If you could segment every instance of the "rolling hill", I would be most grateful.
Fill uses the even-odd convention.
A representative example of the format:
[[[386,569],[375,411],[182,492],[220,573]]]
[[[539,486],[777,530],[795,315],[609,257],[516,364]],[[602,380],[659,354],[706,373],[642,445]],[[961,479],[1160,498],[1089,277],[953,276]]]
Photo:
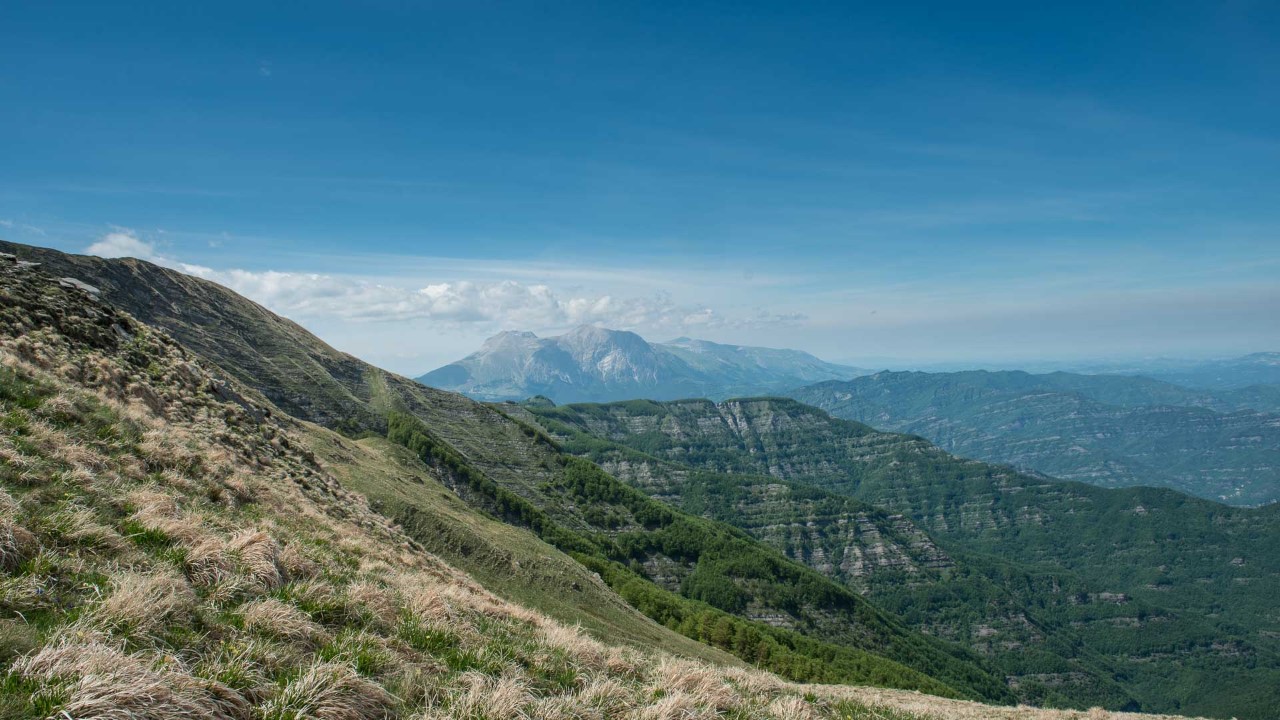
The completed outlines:
[[[952,373],[884,372],[844,382],[821,383],[790,392],[790,396],[839,416],[889,430],[918,434],[956,454],[1015,466],[1064,479],[1078,480],[1106,487],[1151,486],[1173,488],[1197,496],[1237,505],[1256,505],[1280,500],[1280,415],[1240,408],[1243,401],[1269,407],[1260,387],[1249,392],[1192,390],[1147,378],[1063,373],[1036,375],[1020,372],[973,371]]]
[[[1192,388],[1216,390],[1241,390],[1258,386],[1280,386],[1280,352],[1259,352],[1237,357],[1208,360],[1182,360],[1168,359],[1118,364],[1094,364],[1080,370],[1084,372],[1129,375],[1139,375]]]
[[[951,457],[916,439],[885,435],[849,422],[823,431],[824,413],[792,403],[759,413],[739,408],[717,422],[734,426],[728,434],[704,436],[713,415],[694,414],[705,427],[678,441],[655,428],[638,452],[663,462],[648,467],[713,471],[697,505],[666,481],[666,501],[632,488],[532,424],[527,409],[512,405],[485,405],[381,371],[331,349],[299,327],[216,285],[135,260],[108,261],[10,245],[23,259],[38,262],[43,295],[17,314],[24,328],[49,322],[48,293],[74,298],[70,314],[120,307],[175,338],[181,351],[213,377],[195,384],[220,407],[245,407],[247,428],[285,427],[282,437],[264,434],[268,454],[303,457],[313,470],[281,472],[304,490],[334,492],[338,506],[368,507],[351,518],[361,527],[387,527],[404,553],[427,552],[482,582],[501,599],[564,623],[577,623],[601,641],[685,655],[727,667],[744,660],[800,680],[872,683],[1003,702],[1017,699],[1063,705],[1160,708],[1255,717],[1270,702],[1271,650],[1255,638],[1271,630],[1267,606],[1254,606],[1252,620],[1217,584],[1234,584],[1262,598],[1274,579],[1266,524],[1228,513],[1206,525],[1178,515],[1174,522],[1187,536],[1158,557],[1130,536],[1103,536],[1142,569],[1164,557],[1187,565],[1171,572],[1171,588],[1218,558],[1247,526],[1257,546],[1229,560],[1213,586],[1194,588],[1188,603],[1204,610],[1202,626],[1187,625],[1183,608],[1116,590],[1120,582],[1086,569],[1102,555],[1080,558],[1068,576],[1055,566],[1060,536],[1039,542],[1033,528],[1018,526],[1019,506],[993,503],[991,483],[1022,475]],[[95,326],[112,363],[126,363],[127,392],[146,398],[174,374],[149,354],[129,354],[140,331],[120,320],[129,337],[117,336],[109,321]],[[422,651],[450,662],[444,677],[498,682],[500,666],[476,664],[494,650],[448,634]],[[783,529],[772,515],[794,513],[859,525],[848,533],[820,533],[811,546],[848,548],[849,563],[818,563],[798,533]],[[335,647],[323,651],[373,683],[391,682],[365,655]],[[1013,679],[996,649],[1005,641],[1026,642],[1063,632],[1030,651]],[[746,523],[725,510],[723,500],[759,493],[768,501]],[[283,590],[270,598],[302,609],[323,625],[339,618],[302,597]],[[530,702],[560,698],[565,689],[537,676],[528,687]],[[954,706],[939,716],[1004,717],[999,709]],[[282,689],[300,675],[291,664],[267,679]],[[934,507],[902,496],[937,497],[938,512],[922,516],[912,509]],[[95,286],[94,294],[56,283],[64,275]],[[258,511],[234,522],[288,522]],[[950,533],[971,523],[1007,534]],[[435,695],[450,704],[467,693],[451,686]],[[868,490],[882,481],[879,491],[855,498],[845,478]],[[1042,626],[1035,603],[1048,603],[1052,624]],[[839,457],[855,437],[863,453]],[[940,489],[935,481],[942,475],[964,479]],[[204,419],[217,414],[193,403],[189,409]],[[956,576],[981,577],[981,582],[946,584]],[[1087,536],[1088,517],[1068,528]],[[1069,497],[1064,505],[1081,512],[1085,502]],[[12,328],[7,344],[31,333]],[[818,687],[813,697],[845,698]],[[1074,655],[1052,644],[1080,644]],[[344,592],[350,575],[332,575]],[[351,567],[350,555],[340,555],[336,567]],[[289,513],[308,506],[290,497]],[[203,645],[183,651],[200,658]],[[832,710],[856,718],[863,711]]]

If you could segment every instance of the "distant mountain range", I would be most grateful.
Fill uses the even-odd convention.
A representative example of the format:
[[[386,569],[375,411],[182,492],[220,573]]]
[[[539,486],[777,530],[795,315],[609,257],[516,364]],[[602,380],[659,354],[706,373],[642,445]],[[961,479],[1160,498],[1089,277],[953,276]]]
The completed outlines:
[[[1128,366],[1105,366],[1097,368],[1096,372],[1113,374],[1140,375],[1188,387],[1216,390],[1228,390],[1241,389],[1259,385],[1280,385],[1280,352],[1259,352],[1240,357],[1206,361],[1192,361],[1166,360]]]
[[[416,378],[423,384],[485,400],[518,400],[541,394],[557,402],[598,402],[637,398],[662,400],[696,397],[719,399],[733,396],[776,393],[807,384],[831,380],[846,380],[869,372],[862,369],[826,362],[802,351],[721,344],[683,337],[666,343],[650,343],[635,333],[584,325],[562,335],[542,338],[530,332],[503,332],[487,340],[477,353]]]
[[[1242,506],[1280,501],[1280,413],[1280,385],[1241,386],[1231,379],[1241,367],[1252,368],[1251,380],[1265,377],[1253,363],[1238,363],[1229,370],[1223,362],[1215,375],[1199,373],[1233,389],[1193,390],[1150,378],[1113,375],[971,371],[950,373],[882,372],[848,381],[821,383],[788,393],[792,397],[840,416],[885,429],[922,435],[951,452],[978,459],[1010,464],[1061,478],[1110,487],[1145,485],[1171,487],[1196,496]]]

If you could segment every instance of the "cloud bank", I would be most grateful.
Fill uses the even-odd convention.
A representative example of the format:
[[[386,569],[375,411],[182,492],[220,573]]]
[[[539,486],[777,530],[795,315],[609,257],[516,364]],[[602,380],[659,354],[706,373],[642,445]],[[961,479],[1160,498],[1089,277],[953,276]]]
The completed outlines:
[[[338,275],[281,271],[223,270],[185,263],[159,252],[155,246],[127,228],[117,228],[89,246],[85,252],[103,257],[135,257],[216,282],[285,315],[298,318],[366,322],[401,322],[425,320],[448,325],[517,329],[543,329],[585,324],[660,332],[681,332],[707,328],[748,327],[795,324],[805,321],[803,314],[772,314],[762,309],[741,317],[726,317],[708,306],[679,304],[663,291],[646,296],[621,297],[613,294],[566,294],[546,284],[513,280],[437,282],[411,286]]]

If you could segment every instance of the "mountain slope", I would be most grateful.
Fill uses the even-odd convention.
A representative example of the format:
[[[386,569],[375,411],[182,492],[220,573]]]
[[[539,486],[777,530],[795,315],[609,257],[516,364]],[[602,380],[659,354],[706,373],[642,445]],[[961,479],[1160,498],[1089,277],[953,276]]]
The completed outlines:
[[[991,580],[1021,599],[1029,615],[1073,628],[1083,643],[1147,708],[1178,708],[1223,716],[1266,717],[1280,674],[1280,619],[1271,600],[1280,589],[1280,505],[1255,510],[1230,508],[1157,488],[1113,490],[1022,475],[1008,468],[955,458],[915,437],[878,432],[787,399],[765,399],[726,401],[641,402],[532,408],[533,412],[605,440],[695,470],[797,481],[861,500],[910,518],[927,532],[944,552],[986,580],[965,584],[932,583],[917,591],[871,597],[897,597],[899,612],[927,624],[934,603],[959,605],[971,620],[984,614],[991,595],[980,586]],[[1007,636],[1008,628],[992,627],[979,634],[1024,642],[1027,634]],[[730,508],[730,514],[750,519],[751,513]],[[633,478],[642,487],[651,481]]]
[[[878,682],[951,695],[1007,700],[1012,696],[975,655],[910,631],[845,588],[763,546],[730,527],[686,516],[643,496],[589,464],[566,457],[535,430],[486,405],[387,373],[331,349],[313,336],[220,286],[136,260],[110,261],[13,246],[25,256],[99,287],[106,302],[132,303],[184,343],[190,337],[206,360],[258,391],[291,414],[352,433],[384,435],[391,431],[396,442],[409,446],[462,500],[511,524],[527,528],[597,573],[633,607],[683,633],[799,679]],[[417,491],[407,500],[390,483],[368,481],[360,486],[419,542],[464,561],[466,553],[451,549],[435,518],[422,522],[437,502]],[[473,568],[479,574],[494,571],[486,559]],[[595,610],[578,604],[576,610],[589,618]],[[269,351],[263,358],[251,355],[258,346]],[[200,318],[194,322],[187,295]],[[211,339],[234,336],[224,345]],[[312,373],[300,380],[299,368]]]
[[[1280,500],[1280,416],[1248,411],[1224,411],[1233,403],[1203,391],[1194,391],[1148,379],[1111,376],[974,371],[954,373],[884,372],[846,382],[826,382],[791,391],[790,396],[843,418],[865,422],[880,428],[922,435],[950,452],[1107,487],[1144,485],[1170,487],[1202,497],[1240,505],[1254,505]]]
[[[655,344],[658,348],[674,355],[698,371],[713,378],[718,388],[706,397],[721,398],[735,395],[768,393],[794,387],[796,379],[809,383],[853,377],[868,372],[862,369],[827,362],[803,351],[722,344],[683,337],[665,343]]]
[[[634,333],[582,325],[561,336],[540,338],[529,332],[505,332],[488,339],[477,353],[417,378],[421,383],[486,400],[522,399],[539,394],[560,402],[613,400],[640,397],[667,399],[686,397],[723,397],[735,394],[777,391],[812,382],[853,377],[862,371],[825,362],[800,351],[738,346],[681,338],[665,344],[649,343]]]
[[[1052,578],[1053,592],[1043,592],[1044,579],[1016,566],[963,553],[958,558],[948,554],[907,517],[889,514],[854,499],[793,480],[710,472],[663,460],[582,431],[576,421],[563,422],[545,406],[533,409],[534,417],[570,451],[588,457],[650,495],[675,504],[688,511],[736,525],[785,554],[895,610],[926,633],[966,644],[996,662],[1024,702],[1121,707],[1136,702],[1112,679],[1113,668],[1086,649],[1087,641],[1075,627],[1103,615],[1131,614],[1132,608],[1115,614],[1095,603],[1071,603],[1068,598],[1099,594],[1075,577],[1061,573]],[[1152,617],[1168,615],[1154,608],[1143,608]],[[577,405],[566,410],[572,414],[584,408]],[[1048,600],[1053,612],[1043,612]]]
[[[1012,719],[1014,711],[849,687],[796,686],[757,671],[700,664],[645,650],[605,645],[527,608],[503,601],[426,551],[357,494],[345,490],[314,446],[329,446],[345,462],[376,476],[404,461],[397,450],[376,443],[362,449],[330,431],[296,420],[165,335],[104,303],[93,293],[0,256],[0,575],[0,718],[83,717],[363,720],[394,718],[533,717],[555,720],[598,717],[931,718],[965,714]],[[675,635],[650,622],[649,639]]]

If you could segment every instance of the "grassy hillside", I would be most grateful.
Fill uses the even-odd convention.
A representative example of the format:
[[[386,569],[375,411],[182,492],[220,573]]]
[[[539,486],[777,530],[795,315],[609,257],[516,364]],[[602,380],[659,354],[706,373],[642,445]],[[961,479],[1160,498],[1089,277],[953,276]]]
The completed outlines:
[[[593,635],[640,647],[652,648],[725,665],[741,664],[734,656],[680,635],[642,615],[601,582],[598,576],[525,529],[504,523],[468,505],[438,479],[438,474],[405,448],[377,436],[355,441],[315,427],[303,437],[312,451],[345,487],[364,495],[378,513],[400,521],[402,528],[426,549],[479,581],[485,588],[511,602],[542,612],[564,623],[580,625]]]
[[[39,250],[27,254],[54,272],[71,274],[100,288],[105,302],[139,303],[138,309],[183,342],[193,341],[198,355],[293,415],[355,435],[386,434],[389,416],[401,419],[397,441],[412,448],[462,500],[504,522],[528,528],[596,574],[633,607],[686,636],[700,640],[800,680],[873,682],[974,698],[1012,699],[1002,681],[960,648],[910,631],[842,586],[786,558],[732,527],[690,517],[649,499],[591,465],[569,458],[532,428],[492,408],[455,394],[435,391],[338,353],[309,334],[222,287],[135,260],[108,261]],[[427,543],[438,540],[433,499],[395,497],[385,485],[349,476],[352,487],[361,487],[412,535]],[[564,609],[601,630],[596,597],[561,593]],[[635,624],[632,617],[613,623],[622,627]],[[468,568],[483,573],[483,560]]]
[[[1008,641],[1010,653],[1025,653],[1029,638],[1072,636],[1050,630],[1068,626],[1103,669],[1107,667],[1146,708],[1185,708],[1226,716],[1266,717],[1277,686],[1277,617],[1271,600],[1277,589],[1278,508],[1235,509],[1157,489],[1110,490],[1022,475],[1008,468],[954,458],[918,438],[878,432],[787,399],[759,399],[723,402],[689,401],[666,403],[637,402],[533,409],[541,416],[656,458],[698,471],[798,481],[908,516],[975,576],[970,583],[932,583],[926,593],[898,588],[873,597],[916,621],[929,624],[936,606],[950,608],[943,616],[968,616],[969,642]],[[979,622],[990,609],[992,583],[1020,600],[1029,626],[1024,630]],[[1028,663],[1045,663],[1044,677],[1062,683],[1064,667],[1053,668],[1052,658],[1028,656]],[[735,510],[725,517],[751,515]]]
[[[1280,416],[1240,407],[1242,401],[1268,408],[1265,387],[1223,392],[1221,397],[1208,391],[1187,389],[1142,377],[973,371],[953,373],[886,372],[846,382],[825,382],[790,392],[792,397],[846,419],[865,422],[879,428],[922,435],[950,452],[1107,487],[1151,486],[1169,487],[1197,496],[1237,505],[1256,505],[1280,500]]]
[[[501,423],[488,424],[489,436],[473,437],[470,457],[443,441],[417,416],[396,413],[392,419],[390,436],[445,473],[448,483],[475,506],[485,508],[506,521],[529,528],[594,571],[631,604],[669,627],[794,679],[827,681],[856,680],[998,699],[1009,697],[1001,684],[977,665],[977,660],[933,640],[908,632],[855,594],[728,527],[680,513],[623,484],[590,463],[568,457],[531,427],[508,420],[507,430],[516,430],[528,443],[517,454],[491,431],[504,429]]]
[[[212,718],[216,720],[372,720],[376,718],[681,718],[926,718],[966,712],[1013,718],[1002,710],[855,689],[792,685],[760,671],[703,664],[654,651],[607,645],[535,611],[504,601],[433,555],[340,483],[316,444],[351,454],[342,462],[364,464],[353,443],[322,429],[297,422],[159,333],[82,292],[10,261],[0,267],[0,617],[0,718]],[[403,461],[392,448],[373,446],[372,477]],[[655,626],[641,633],[675,647],[686,644]],[[537,543],[525,537],[518,553],[537,552]]]

